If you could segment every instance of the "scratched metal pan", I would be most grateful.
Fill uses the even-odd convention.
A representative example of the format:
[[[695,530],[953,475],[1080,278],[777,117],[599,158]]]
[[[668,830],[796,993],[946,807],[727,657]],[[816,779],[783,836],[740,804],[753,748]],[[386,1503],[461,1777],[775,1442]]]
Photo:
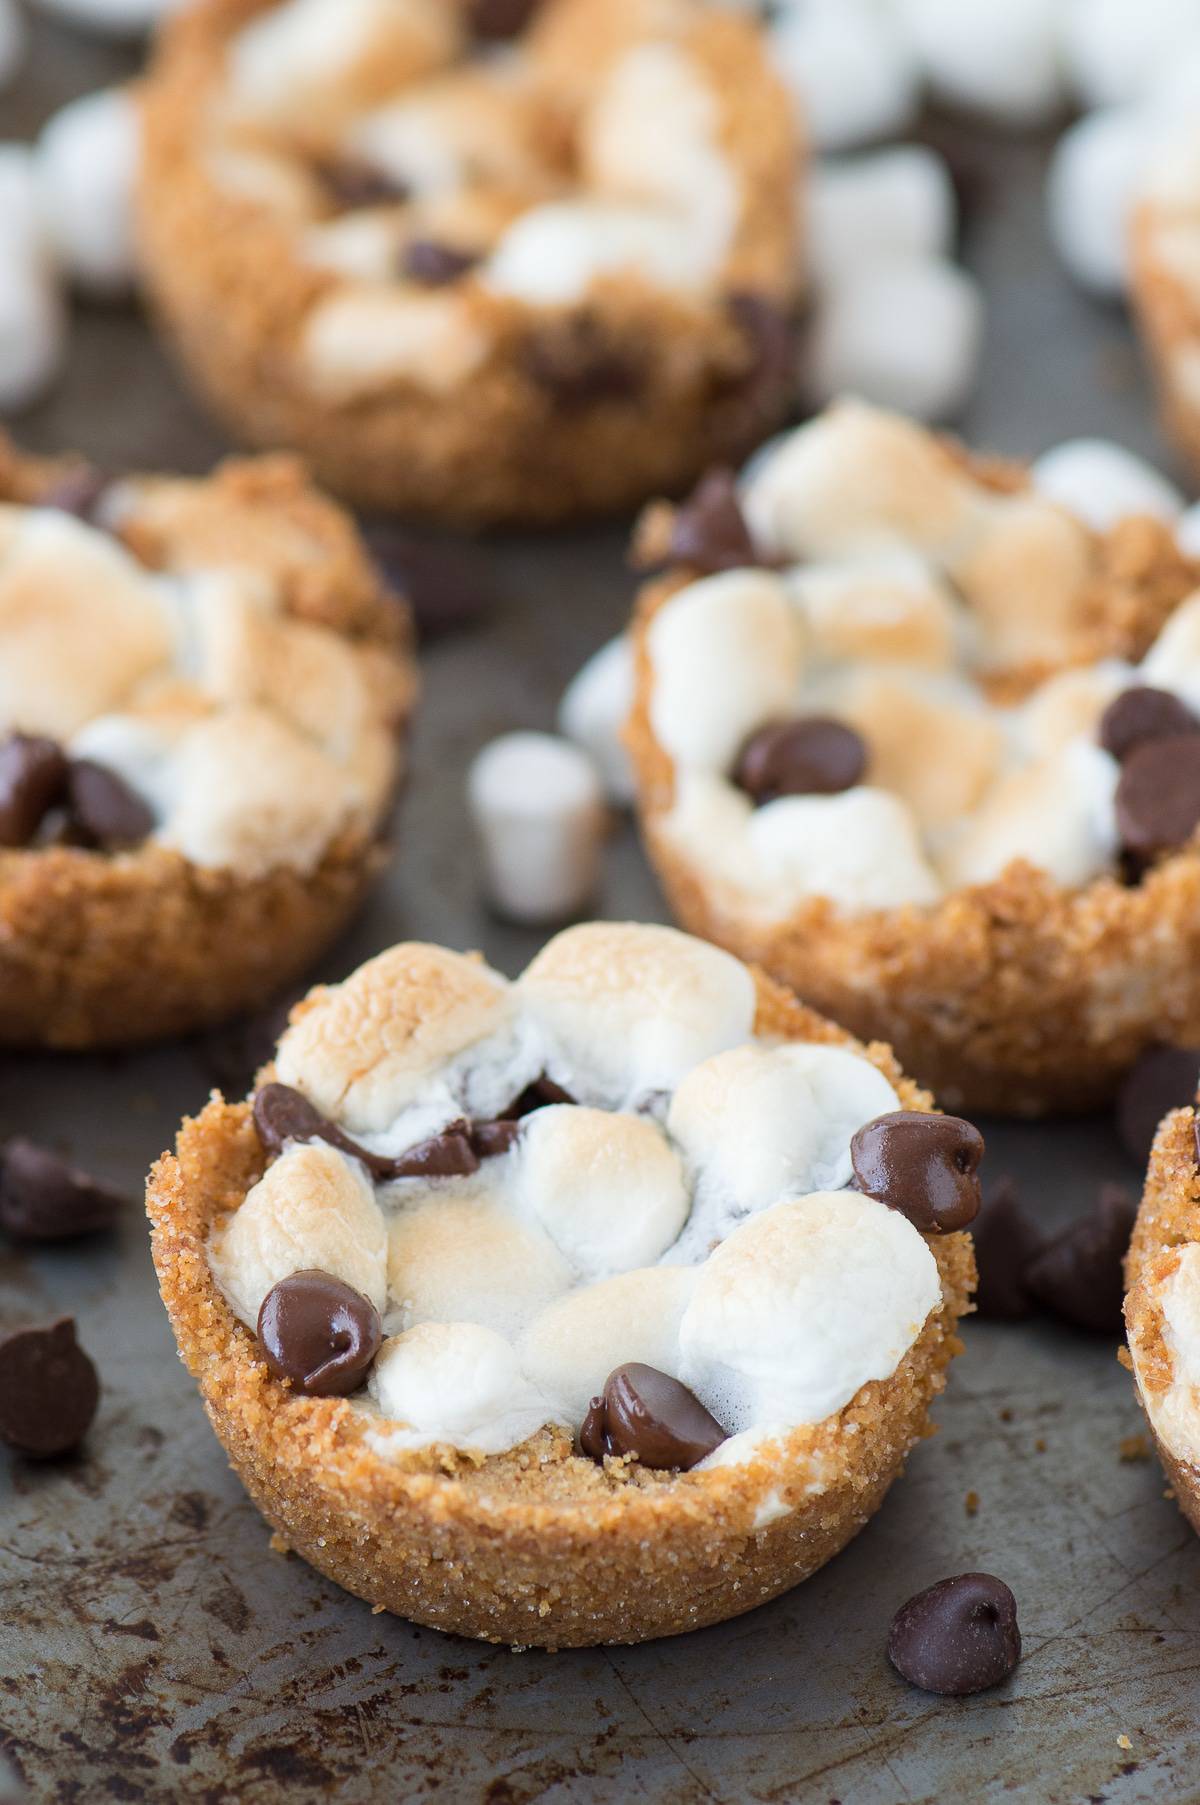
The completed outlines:
[[[1112,1344],[1045,1327],[968,1326],[934,1441],[920,1449],[875,1522],[843,1556],[797,1592],[721,1628],[643,1648],[521,1655],[456,1640],[372,1612],[297,1561],[277,1557],[210,1432],[159,1308],[140,1212],[133,1206],[116,1238],[53,1253],[0,1255],[0,1321],[72,1310],[105,1384],[101,1412],[82,1458],[44,1470],[13,1461],[0,1469],[0,1744],[11,1766],[0,1800],[392,1801],[433,1795],[462,1800],[769,1800],[891,1805],[898,1800],[1146,1801],[1197,1794],[1200,1553],[1151,1463],[1119,1457],[1141,1423]],[[562,682],[624,616],[631,590],[615,529],[487,546],[501,602],[485,625],[428,649],[426,698],[398,858],[368,914],[318,975],[335,976],[399,936],[425,936],[478,947],[511,973],[531,954],[533,937],[498,927],[479,910],[460,805],[464,767],[479,742],[512,724],[549,724]],[[982,445],[1025,453],[1077,432],[1109,434],[1162,459],[1137,358],[1122,318],[1076,298],[1049,261],[1040,220],[1045,147],[970,134],[955,137],[972,205],[966,250],[992,297],[986,370],[965,430]],[[231,1037],[127,1058],[10,1060],[0,1068],[0,1131],[41,1135],[137,1194],[145,1168],[214,1083],[234,1085],[254,1053]],[[119,310],[80,317],[68,382],[22,428],[34,447],[78,446],[106,463],[204,468],[224,447],[183,396],[137,318]],[[1000,1573],[1018,1594],[1027,1656],[1009,1687],[969,1702],[939,1701],[903,1688],[882,1659],[893,1608],[933,1578],[976,1566]],[[1104,1176],[1128,1177],[1106,1122],[990,1132],[989,1165],[1018,1172],[1049,1220],[1086,1206]],[[0,138],[27,134],[54,104],[125,72],[128,57],[39,25],[32,70],[0,104]],[[629,833],[609,861],[604,913],[657,918],[662,907]]]

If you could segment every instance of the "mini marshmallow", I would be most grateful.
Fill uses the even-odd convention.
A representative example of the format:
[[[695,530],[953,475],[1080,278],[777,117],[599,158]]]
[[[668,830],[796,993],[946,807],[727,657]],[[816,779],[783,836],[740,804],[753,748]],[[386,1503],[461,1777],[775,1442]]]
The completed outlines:
[[[731,1434],[762,1424],[793,1426],[821,1421],[843,1408],[867,1381],[890,1377],[941,1300],[937,1264],[921,1236],[900,1212],[851,1191],[814,1194],[779,1204],[739,1226],[698,1271],[695,1288],[680,1325],[681,1377]]]
[[[1067,74],[1084,104],[1090,107],[1108,106],[1138,99],[1150,93],[1200,28],[1195,0],[1142,0],[1134,7],[1126,0],[1066,0],[1061,29]]]
[[[742,963],[720,949],[664,926],[595,922],[566,930],[547,944],[517,981],[517,995],[546,1038],[548,1074],[581,1103],[598,1108],[618,1108],[656,1091],[672,1091],[694,1064],[751,1037],[756,1009],[755,981]]]
[[[599,884],[601,851],[608,823],[600,777],[590,757],[569,741],[539,732],[510,733],[490,742],[474,760],[468,776],[468,800],[479,843],[483,884],[492,905],[511,920],[538,925],[559,922],[581,912]]]
[[[563,694],[558,713],[558,730],[590,755],[600,773],[609,802],[627,808],[634,799],[636,788],[631,761],[620,736],[633,704],[635,690],[633,648],[628,635],[623,634],[608,642],[585,663]]]
[[[998,771],[1004,750],[1001,726],[994,713],[970,685],[949,675],[930,677],[902,670],[866,668],[852,672],[838,698],[836,713],[858,731],[869,749],[866,783],[898,796],[911,810],[919,825],[928,832],[973,809]]]
[[[805,185],[809,253],[814,274],[820,282],[834,281],[859,263],[886,257],[942,257],[951,252],[955,219],[954,190],[945,160],[935,152],[921,145],[899,145],[871,155],[820,162],[809,172]]]
[[[186,0],[32,0],[41,10],[51,13],[98,35],[125,38],[138,37],[149,31],[163,18],[183,5]]]
[[[511,1181],[520,1199],[576,1271],[588,1281],[654,1262],[677,1237],[689,1212],[689,1197],[680,1160],[655,1122],[635,1115],[561,1105],[538,1109],[524,1122]]]
[[[22,145],[0,145],[0,412],[18,412],[37,400],[59,375],[66,353],[66,316],[46,238],[32,154]]]
[[[327,1272],[363,1294],[382,1313],[387,1292],[387,1240],[383,1217],[363,1166],[321,1141],[288,1146],[209,1243],[209,1259],[216,1281],[238,1318],[253,1332],[264,1297],[280,1280],[297,1271],[315,1269]]]
[[[388,1267],[389,1327],[396,1320],[405,1328],[424,1321],[480,1323],[504,1335],[515,1335],[552,1300],[570,1288],[573,1278],[571,1269],[542,1229],[519,1222],[511,1212],[487,1198],[482,1189],[451,1180],[429,1186],[429,1200],[401,1209],[388,1223]],[[403,1183],[387,1192],[389,1200],[405,1190]]]
[[[798,621],[781,580],[765,571],[731,571],[694,582],[672,596],[654,616],[646,639],[656,678],[650,708],[652,726],[659,743],[675,759],[690,766],[718,770],[731,767],[744,741],[754,730],[778,716],[790,714],[802,663],[802,637]]]
[[[313,393],[331,402],[351,401],[391,383],[408,384],[432,394],[446,393],[464,383],[485,360],[489,347],[487,338],[475,323],[463,297],[456,293],[417,294],[394,285],[385,287],[344,283],[310,309],[301,346],[301,368]]]
[[[786,8],[770,29],[767,37],[774,64],[798,102],[806,129],[819,150],[839,150],[897,133],[914,119],[919,103],[919,72],[910,46],[889,15],[869,0],[807,0],[806,4]]]
[[[1046,198],[1049,231],[1056,250],[1068,273],[1083,287],[1099,295],[1120,296],[1127,290],[1129,275],[1129,228],[1134,204],[1151,158],[1153,139],[1145,113],[1132,107],[1098,111],[1080,119],[1061,136],[1054,150],[1047,179]]]
[[[1093,575],[1094,547],[1090,531],[1068,511],[1044,497],[1024,490],[987,501],[974,532],[948,560],[949,571],[972,611],[980,632],[980,662],[997,669],[1069,658],[1074,650],[1080,619],[1079,609]]]
[[[1084,438],[1066,442],[1043,454],[1032,466],[1032,479],[1039,492],[1062,505],[1098,532],[1106,532],[1127,517],[1147,515],[1170,523],[1183,512],[1184,500],[1178,489],[1152,466],[1112,442],[1096,438]]]
[[[604,1281],[578,1289],[551,1305],[530,1323],[517,1349],[523,1370],[535,1387],[574,1425],[582,1423],[592,1397],[600,1393],[609,1374],[619,1365],[632,1361],[644,1363],[677,1378],[679,1371],[679,1323],[694,1288],[695,1272],[687,1266],[656,1267],[625,1272]]]
[[[721,255],[705,226],[661,207],[592,199],[552,202],[526,210],[506,231],[479,277],[494,293],[537,306],[562,306],[581,301],[599,277],[632,270],[662,288],[686,291],[704,290],[717,272]]]
[[[1076,739],[1040,763],[1021,769],[999,783],[967,823],[941,864],[947,883],[954,887],[985,883],[998,879],[1012,862],[1022,859],[1068,889],[1086,885],[1112,866],[1118,843],[1114,807],[1119,768],[1114,760],[1096,744]]]
[[[822,404],[848,391],[921,420],[945,420],[960,409],[974,385],[981,351],[984,317],[983,293],[974,278],[950,261],[935,257],[884,256],[851,264],[830,282],[818,304],[805,360],[804,379],[812,400]]]
[[[1187,557],[1200,561],[1200,503],[1189,508],[1176,522],[1176,538],[1179,548]]]
[[[935,96],[958,107],[981,112],[1005,124],[1028,127],[1052,117],[1063,101],[1057,34],[1060,0],[973,0],[965,7],[960,0],[895,0],[897,10]]]
[[[16,4],[16,0],[0,0],[0,89],[14,80],[26,56],[28,40],[24,19]]]
[[[878,789],[861,785],[836,796],[788,796],[754,811],[747,826],[750,845],[770,879],[794,898],[823,897],[852,912],[929,905],[939,898],[942,889],[922,850],[912,813],[901,800]]]
[[[1143,660],[1140,670],[1140,682],[1170,691],[1180,696],[1191,708],[1200,712],[1200,591],[1196,591],[1174,610]]]
[[[384,1343],[368,1376],[368,1390],[388,1422],[385,1430],[372,1431],[372,1438],[385,1454],[389,1448],[423,1447],[440,1442],[485,1455],[505,1452],[535,1433],[553,1414],[535,1388],[522,1376],[512,1344],[491,1329],[469,1322],[423,1323]]]
[[[1171,1380],[1164,1391],[1139,1382],[1139,1391],[1156,1434],[1174,1457],[1200,1466],[1200,1245],[1192,1241],[1176,1250],[1174,1269],[1160,1285],[1157,1300],[1163,1317],[1162,1344],[1170,1360]]]
[[[969,636],[969,623],[946,584],[926,559],[900,548],[839,562],[802,564],[785,573],[784,580],[794,601],[800,605],[806,628],[806,647],[810,660],[865,660],[941,669],[951,665],[959,642]]]
[[[133,97],[127,89],[114,88],[77,99],[55,114],[41,132],[36,151],[37,174],[48,231],[66,273],[86,291],[105,297],[124,294],[134,283],[136,266],[133,197],[139,151],[139,122]]]

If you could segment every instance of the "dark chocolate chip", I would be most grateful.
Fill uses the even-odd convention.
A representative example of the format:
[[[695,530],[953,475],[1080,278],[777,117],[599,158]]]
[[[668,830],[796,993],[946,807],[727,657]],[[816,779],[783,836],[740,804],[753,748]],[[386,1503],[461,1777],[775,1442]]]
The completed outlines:
[[[271,1082],[259,1089],[253,1100],[253,1118],[260,1141],[268,1153],[278,1155],[288,1142],[310,1142],[318,1139],[361,1161],[377,1181],[383,1181],[392,1175],[393,1160],[368,1152],[328,1119],[297,1090],[281,1083]]]
[[[1122,1331],[1124,1289],[1123,1264],[1136,1216],[1135,1201],[1121,1186],[1103,1185],[1096,1208],[1047,1241],[1026,1265],[1024,1277],[1031,1295],[1045,1310],[1073,1326],[1093,1333],[1118,1334]]]
[[[81,465],[58,477],[38,499],[39,506],[66,512],[89,524],[95,524],[100,505],[112,487],[112,479],[90,465]]]
[[[923,1234],[941,1234],[963,1229],[977,1216],[981,1202],[979,1171],[984,1151],[983,1135],[970,1123],[958,1117],[898,1110],[884,1115],[858,1129],[851,1142],[851,1161],[859,1190],[903,1214]]]
[[[1123,1146],[1140,1170],[1144,1172],[1159,1125],[1165,1116],[1173,1109],[1194,1104],[1200,1087],[1200,1049],[1156,1045],[1148,1048],[1141,1054],[1124,1078],[1118,1092],[1115,1108],[1116,1127]]]
[[[599,403],[634,399],[643,391],[646,372],[627,347],[615,345],[603,328],[587,315],[577,315],[542,326],[526,338],[517,358],[527,377],[563,412],[582,410]]]
[[[403,203],[410,197],[407,185],[376,165],[350,156],[320,161],[315,167],[317,175],[333,204],[341,211],[351,211],[365,208]]]
[[[579,1435],[583,1453],[598,1461],[609,1455],[632,1457],[651,1469],[690,1470],[728,1439],[727,1433],[687,1387],[656,1368],[637,1362],[620,1365],[607,1379],[602,1396],[593,1398]]]
[[[760,565],[763,561],[758,555],[741,508],[735,475],[729,469],[718,468],[709,472],[675,513],[667,555],[669,562],[685,564],[705,573],[714,573]]]
[[[120,1193],[48,1150],[21,1136],[11,1139],[0,1154],[0,1226],[14,1239],[22,1241],[64,1241],[111,1227],[125,1204]]]
[[[503,1120],[517,1120],[544,1107],[561,1104],[574,1104],[577,1099],[543,1073],[524,1089],[504,1113]]]
[[[66,791],[68,762],[57,742],[44,737],[13,733],[0,742],[0,847],[19,848],[30,844],[47,813],[61,801]]]
[[[1146,742],[1197,733],[1200,729],[1200,721],[1178,697],[1169,692],[1150,687],[1134,687],[1118,695],[1105,711],[1099,725],[1099,739],[1101,746],[1122,763],[1135,747]]]
[[[430,239],[414,239],[407,244],[402,255],[401,266],[403,275],[414,282],[433,287],[453,284],[479,263],[480,259],[478,253]]]
[[[1015,1598],[1007,1585],[988,1573],[968,1572],[936,1583],[908,1600],[894,1616],[886,1647],[890,1661],[905,1680],[927,1692],[950,1696],[966,1696],[997,1686],[1011,1675],[1021,1658],[1021,1642]]]
[[[290,1380],[295,1390],[309,1396],[345,1396],[360,1388],[383,1340],[379,1313],[369,1299],[327,1272],[303,1269],[278,1282],[265,1296],[258,1317],[258,1336],[268,1364],[278,1378]]]
[[[521,1134],[521,1121],[510,1119],[502,1119],[475,1123],[471,1129],[471,1145],[481,1160],[504,1155],[510,1150]]]
[[[45,1459],[69,1452],[81,1442],[95,1416],[99,1398],[99,1383],[95,1365],[77,1342],[74,1318],[66,1316],[46,1324],[25,1326],[0,1335],[0,1440],[24,1454]]]
[[[1045,1237],[1021,1205],[1019,1193],[1013,1179],[1004,1176],[988,1191],[972,1230],[978,1278],[975,1300],[978,1315],[985,1320],[1020,1321],[1033,1313],[1034,1304],[1025,1276],[1026,1267],[1044,1245]]]
[[[759,806],[784,796],[802,794],[835,794],[850,789],[861,780],[867,765],[867,750],[860,736],[843,722],[822,717],[810,717],[763,727],[742,747],[734,778]]]
[[[387,1170],[380,1176],[391,1179],[411,1177],[430,1178],[471,1174],[479,1169],[480,1156],[475,1149],[466,1122],[459,1121],[451,1124],[437,1135],[386,1161]]]
[[[84,843],[105,849],[127,848],[141,844],[155,828],[154,813],[121,777],[105,767],[87,760],[72,760],[67,773],[69,821]]]
[[[472,0],[469,12],[469,25],[475,36],[492,41],[510,40],[526,29],[542,0]]]
[[[759,432],[764,416],[783,416],[795,394],[798,341],[796,326],[790,314],[773,301],[757,293],[745,292],[730,296],[727,310],[744,337],[748,360],[736,383],[737,404],[745,416],[742,431]]]
[[[1116,819],[1122,845],[1135,859],[1145,861],[1183,847],[1200,824],[1200,730],[1167,738],[1144,741],[1133,747],[1125,759],[1116,791]]]
[[[367,544],[386,582],[409,601],[423,644],[474,625],[496,609],[499,599],[493,579],[480,563],[447,547],[415,539],[389,522],[375,522],[364,528]]]

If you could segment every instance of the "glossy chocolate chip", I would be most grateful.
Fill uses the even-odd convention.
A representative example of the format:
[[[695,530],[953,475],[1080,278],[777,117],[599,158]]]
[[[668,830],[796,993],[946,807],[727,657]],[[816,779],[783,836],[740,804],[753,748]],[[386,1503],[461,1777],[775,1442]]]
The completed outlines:
[[[735,475],[728,469],[713,469],[701,480],[692,494],[675,512],[667,553],[667,561],[687,565],[701,572],[712,574],[761,564],[741,508]]]
[[[950,1696],[969,1696],[1000,1684],[1014,1672],[1022,1653],[1015,1598],[1007,1585],[990,1574],[970,1572],[940,1581],[908,1600],[894,1616],[887,1643],[888,1657],[901,1676],[911,1684],[931,1693]]]
[[[836,794],[851,788],[861,780],[867,765],[867,750],[860,736],[843,722],[822,717],[810,717],[764,727],[752,736],[741,751],[734,778],[759,806],[785,796],[803,794]]]
[[[459,1121],[451,1124],[439,1134],[416,1145],[386,1162],[386,1171],[381,1175],[388,1179],[412,1177],[430,1178],[471,1174],[479,1169],[480,1157],[473,1146],[466,1122]]]
[[[1122,1144],[1140,1170],[1144,1172],[1159,1125],[1165,1116],[1173,1109],[1194,1104],[1200,1087],[1200,1049],[1156,1045],[1148,1048],[1141,1054],[1123,1080],[1118,1092],[1115,1108],[1115,1121]]]
[[[1200,731],[1147,741],[1133,747],[1123,763],[1116,793],[1116,819],[1122,846],[1136,860],[1144,862],[1184,846],[1200,824]]]
[[[1033,1313],[1034,1303],[1025,1275],[1026,1267],[1043,1246],[1045,1237],[1021,1205],[1019,1192],[1012,1178],[1000,1178],[988,1193],[971,1231],[978,1274],[975,1302],[978,1315],[983,1319],[1008,1321],[1023,1320]]]
[[[405,597],[412,609],[422,644],[468,628],[489,616],[499,604],[499,595],[490,573],[481,562],[448,547],[415,538],[390,522],[373,522],[363,529],[370,551],[387,584]]]
[[[61,801],[66,792],[68,761],[56,742],[48,738],[14,733],[0,741],[0,847],[21,848],[30,844],[47,813]]]
[[[476,1123],[471,1128],[471,1145],[481,1160],[502,1156],[512,1149],[521,1133],[521,1121],[513,1119],[501,1119]]]
[[[470,0],[469,25],[475,36],[492,41],[501,41],[514,38],[526,28],[541,4],[541,0]]]
[[[584,1453],[597,1462],[607,1455],[632,1457],[651,1469],[690,1470],[728,1439],[726,1432],[689,1389],[665,1373],[643,1363],[629,1363],[616,1368],[606,1382],[602,1396],[593,1398],[580,1433],[580,1445]]]
[[[69,820],[81,839],[89,845],[113,850],[138,846],[151,834],[155,826],[154,814],[136,793],[117,774],[103,766],[86,760],[75,760],[70,763],[67,782]]]
[[[89,524],[95,524],[102,503],[112,487],[112,479],[92,466],[84,464],[64,473],[38,498],[38,506],[65,512]]]
[[[402,275],[415,282],[432,287],[452,285],[481,261],[477,253],[430,239],[416,239],[409,242],[404,250],[401,261]]]
[[[574,316],[539,327],[525,339],[517,358],[525,374],[561,412],[580,411],[600,403],[634,399],[645,387],[645,371],[626,346],[615,345],[603,326],[587,316]]]
[[[504,1113],[504,1120],[517,1120],[544,1107],[560,1104],[574,1104],[576,1100],[570,1093],[543,1073],[524,1089]]]
[[[253,1100],[253,1118],[260,1141],[268,1153],[277,1156],[288,1142],[304,1143],[319,1139],[362,1162],[378,1182],[392,1175],[392,1160],[367,1151],[321,1113],[297,1090],[276,1081],[260,1087]]]
[[[984,1151],[983,1137],[971,1123],[957,1117],[900,1110],[883,1115],[859,1129],[851,1141],[851,1158],[857,1188],[903,1214],[923,1234],[941,1234],[963,1229],[977,1216],[981,1202],[979,1171]]]
[[[327,1272],[303,1269],[278,1282],[265,1296],[258,1316],[258,1336],[268,1364],[277,1377],[291,1381],[294,1389],[308,1396],[346,1396],[360,1388],[383,1340],[379,1313],[369,1299]]]
[[[78,1343],[73,1318],[66,1316],[46,1324],[25,1326],[0,1335],[0,1439],[23,1454],[47,1459],[70,1452],[81,1442],[96,1414],[100,1389],[95,1365]]]
[[[1145,686],[1132,688],[1118,695],[1105,711],[1099,724],[1099,739],[1101,746],[1122,763],[1135,747],[1146,742],[1197,733],[1200,729],[1197,718],[1178,697],[1167,691]]]
[[[1135,1201],[1121,1186],[1111,1184],[1103,1186],[1096,1208],[1047,1241],[1026,1265],[1024,1277],[1031,1295],[1045,1310],[1072,1326],[1090,1332],[1117,1335],[1122,1331],[1124,1287],[1123,1264],[1136,1216]]]
[[[373,164],[356,158],[345,157],[322,161],[316,165],[316,173],[333,204],[341,211],[352,211],[365,208],[403,203],[409,196],[409,190],[404,183]]]
[[[54,1153],[23,1137],[14,1137],[0,1153],[0,1227],[14,1240],[37,1242],[64,1241],[111,1227],[125,1204],[122,1195]]]

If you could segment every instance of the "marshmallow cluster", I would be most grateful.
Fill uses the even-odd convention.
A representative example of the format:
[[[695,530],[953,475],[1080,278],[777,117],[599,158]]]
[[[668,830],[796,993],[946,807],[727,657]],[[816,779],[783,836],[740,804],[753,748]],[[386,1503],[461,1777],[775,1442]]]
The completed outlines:
[[[1018,703],[996,704],[989,680],[999,673],[1031,672],[1076,661],[1095,566],[1096,532],[1130,512],[1170,517],[1182,504],[1169,484],[1115,449],[1082,442],[1046,456],[1029,487],[1010,492],[986,487],[933,436],[897,417],[848,402],[787,436],[755,460],[742,483],[742,505],[761,551],[782,568],[737,570],[689,583],[656,612],[648,628],[650,725],[674,766],[674,797],[657,826],[681,858],[740,914],[767,921],[784,920],[803,899],[823,896],[848,913],[930,904],[957,887],[996,880],[1013,861],[1024,860],[1067,887],[1082,886],[1115,867],[1117,763],[1096,741],[1099,718],[1121,690],[1145,683],[1194,698],[1200,686],[1200,591],[1180,606],[1138,668],[1115,662],[1040,678]],[[869,755],[863,781],[842,793],[786,795],[757,808],[733,779],[739,750],[762,726],[803,716],[834,716],[858,732]]]
[[[375,825],[386,802],[394,770],[393,684],[373,655],[332,630],[292,617],[269,570],[212,548],[191,556],[185,538],[175,543],[173,568],[150,571],[114,536],[55,508],[0,506],[0,737],[14,731],[55,738],[72,754],[114,770],[146,804],[156,820],[153,843],[175,850],[198,866],[230,869],[251,880],[278,868],[313,869],[342,829]],[[109,520],[133,525],[144,511],[163,513],[198,485],[130,481],[109,489],[102,505]]]
[[[211,1241],[213,1273],[239,1319],[253,1330],[265,1294],[288,1273],[317,1266],[353,1285],[380,1308],[388,1336],[358,1406],[370,1414],[373,1444],[384,1452],[441,1442],[488,1455],[514,1446],[545,1423],[576,1430],[612,1369],[639,1360],[687,1383],[735,1439],[719,1452],[725,1462],[764,1439],[836,1414],[866,1381],[891,1375],[941,1300],[937,1263],[906,1217],[850,1189],[850,1139],[864,1123],[899,1106],[895,1089],[868,1059],[839,1046],[756,1037],[756,989],[748,969],[724,952],[668,928],[597,923],[564,931],[510,984],[475,959],[420,945],[398,946],[303,1005],[279,1046],[276,1072],[371,1151],[402,1150],[455,1121],[499,1114],[542,1076],[573,1097],[524,1116],[511,1146],[462,1177],[396,1179],[373,1188],[359,1159],[319,1143],[289,1144]]]

